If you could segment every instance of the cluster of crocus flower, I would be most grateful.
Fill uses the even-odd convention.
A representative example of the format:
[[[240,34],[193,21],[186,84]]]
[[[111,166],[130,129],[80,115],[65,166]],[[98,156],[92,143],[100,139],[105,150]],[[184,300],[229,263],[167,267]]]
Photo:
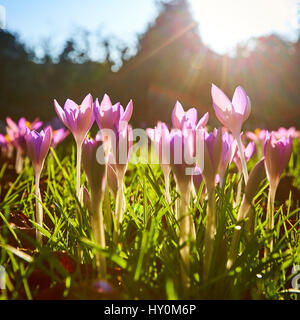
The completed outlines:
[[[8,158],[12,157],[14,149],[16,150],[16,161],[15,168],[17,173],[22,172],[24,159],[28,154],[27,151],[26,141],[25,137],[26,137],[28,131],[37,131],[41,129],[44,123],[37,118],[33,122],[29,122],[26,118],[22,117],[15,123],[9,116],[6,119],[7,126],[6,127],[6,134],[0,134],[0,145],[2,154]],[[44,130],[48,127],[52,129],[53,137],[51,147],[55,148],[61,142],[68,136],[69,132],[63,128],[60,128],[54,131],[51,125],[44,126]]]
[[[217,181],[223,187],[226,170],[232,161],[236,164],[239,175],[243,174],[245,183],[244,194],[240,207],[237,222],[248,218],[251,204],[258,187],[264,176],[264,166],[267,171],[267,176],[270,182],[269,203],[274,203],[274,197],[280,176],[290,157],[291,149],[291,135],[296,135],[295,130],[285,130],[281,128],[275,133],[270,134],[266,131],[262,131],[251,134],[247,133],[247,138],[251,140],[246,147],[242,144],[243,139],[242,126],[249,116],[251,108],[250,100],[242,86],[237,87],[234,93],[232,101],[216,86],[212,85],[211,91],[214,110],[218,119],[224,125],[226,129],[215,129],[211,132],[207,131],[206,125],[208,120],[208,114],[204,115],[197,124],[197,109],[192,108],[185,112],[181,104],[177,101],[172,113],[172,123],[173,127],[170,132],[166,124],[159,122],[155,128],[147,130],[149,138],[154,142],[155,149],[164,175],[166,199],[171,203],[171,199],[169,191],[169,174],[172,169],[177,190],[180,196],[175,205],[175,217],[179,220],[180,233],[179,237],[181,246],[187,241],[189,237],[195,238],[195,231],[192,217],[189,214],[189,203],[191,192],[195,195],[204,180],[207,197],[207,213],[206,230],[204,240],[204,262],[203,275],[204,279],[208,279],[213,253],[213,246],[217,228],[218,220],[216,213],[216,204],[215,189]],[[257,164],[251,172],[251,178],[248,182],[247,163],[254,154],[256,149],[255,142],[260,139],[264,141],[264,157]],[[231,267],[235,258],[239,234],[235,233],[229,255],[227,267]],[[188,246],[182,248],[182,257],[188,273]],[[274,227],[272,206],[269,204],[268,215],[270,230]],[[239,178],[237,201],[238,205],[242,190],[242,180]],[[197,146],[202,143],[202,153],[197,152]],[[165,149],[170,150],[169,160],[166,156]],[[271,158],[276,156],[277,162]],[[273,139],[282,138],[277,142]]]
[[[83,166],[90,188],[91,196],[89,196],[85,190],[85,198],[90,198],[88,207],[91,209],[92,213],[91,223],[94,234],[95,240],[101,247],[105,247],[104,217],[102,204],[104,195],[108,187],[111,189],[116,201],[116,209],[114,235],[114,240],[117,241],[119,230],[126,204],[123,187],[123,179],[126,172],[132,144],[132,131],[131,127],[128,123],[132,115],[133,105],[132,101],[130,100],[125,110],[119,102],[113,105],[109,97],[106,93],[101,102],[97,98],[94,103],[92,97],[89,93],[84,99],[80,105],[69,99],[65,102],[64,109],[60,107],[56,100],[54,100],[55,109],[60,119],[71,132],[76,142],[77,150],[76,193],[80,201],[81,189],[81,158],[83,158]],[[104,276],[106,272],[105,258],[98,252],[96,256],[98,270],[100,275]],[[86,137],[95,120],[101,132],[93,140]]]
[[[253,168],[251,181],[247,184],[248,178],[248,174],[246,165],[246,161],[251,158],[255,150],[255,144],[250,142],[246,149],[243,151],[241,136],[241,130],[243,122],[247,119],[250,113],[250,100],[243,88],[239,87],[236,89],[231,103],[227,97],[220,89],[213,85],[212,90],[213,105],[218,118],[232,133],[235,138],[240,153],[234,159],[239,171],[243,171],[246,186],[245,193],[238,216],[238,222],[246,217],[256,190],[263,176],[262,169],[262,162],[264,165],[269,183],[268,210],[267,218],[268,222],[268,230],[274,229],[274,204],[276,191],[282,172],[287,165],[291,155],[292,149],[292,138],[299,138],[299,133],[293,128],[288,129],[280,128],[278,131],[269,133],[267,130],[257,130],[253,133],[248,131],[247,137],[256,142],[263,141],[263,150],[264,158]],[[231,267],[237,253],[237,240],[240,234],[236,232],[233,238],[228,260],[227,267]],[[269,250],[272,251],[273,247],[273,242],[271,238]]]
[[[14,147],[16,151],[16,162],[15,167],[16,173],[21,173],[25,156],[28,156],[32,161],[35,174],[35,188],[36,210],[36,222],[38,226],[42,227],[43,221],[42,199],[39,186],[40,178],[46,156],[50,147],[55,148],[59,143],[65,139],[69,132],[62,128],[54,131],[50,125],[39,132],[37,131],[43,126],[43,122],[38,119],[36,119],[31,123],[22,116],[17,123],[7,116],[6,121],[7,125],[6,129],[7,135],[0,134],[0,144],[2,153],[9,157],[13,156],[12,155]],[[36,236],[38,242],[41,243],[42,239],[42,235],[39,229],[37,229]]]
[[[8,117],[6,118],[7,126],[6,128],[9,139],[16,150],[16,164],[15,166],[17,174],[21,172],[23,168],[23,161],[26,154],[26,147],[25,136],[27,132],[27,129],[32,130],[36,130],[40,129],[43,123],[37,119],[31,123],[23,117],[19,119],[18,123],[16,123],[10,118]]]
[[[147,133],[154,146],[163,174],[165,185],[165,199],[170,210],[174,210],[174,215],[178,222],[182,273],[185,286],[189,287],[190,275],[190,243],[196,240],[197,235],[194,220],[190,210],[191,198],[200,196],[200,202],[207,202],[204,242],[203,279],[209,279],[219,218],[217,214],[216,190],[218,184],[225,189],[226,183],[226,173],[230,164],[234,163],[240,176],[236,202],[238,210],[237,223],[238,227],[234,231],[228,255],[227,268],[230,269],[234,264],[238,251],[238,247],[242,227],[249,232],[252,228],[251,205],[266,172],[269,183],[267,221],[268,230],[274,230],[274,201],[281,174],[288,163],[292,150],[292,139],[299,136],[294,128],[287,129],[281,128],[275,132],[261,131],[242,133],[242,126],[250,115],[251,103],[244,89],[240,86],[236,88],[232,101],[216,86],[212,85],[211,93],[213,107],[217,117],[224,127],[210,130],[206,127],[209,117],[208,112],[198,120],[197,110],[193,107],[185,111],[177,100],[172,113],[172,129],[168,128],[167,124],[160,122],[153,128],[148,128]],[[76,194],[80,203],[84,202],[91,215],[91,225],[95,242],[104,250],[106,243],[105,234],[110,232],[113,220],[113,241],[118,245],[121,224],[126,208],[126,201],[124,193],[124,179],[132,149],[133,131],[129,123],[133,110],[133,104],[130,100],[125,110],[120,103],[113,104],[106,93],[100,103],[88,94],[79,105],[68,98],[62,109],[55,99],[54,106],[59,118],[73,135],[77,149]],[[63,128],[54,131],[50,125],[38,133],[43,123],[37,120],[30,124],[24,117],[17,124],[7,117],[7,136],[0,135],[0,147],[5,150],[10,144],[17,148],[17,158],[26,154],[32,161],[35,174],[35,184],[37,239],[40,244],[42,239],[40,228],[43,224],[42,198],[39,187],[40,177],[48,151],[53,148],[70,133]],[[263,141],[263,154],[248,176],[247,163],[256,151],[256,145]],[[105,215],[105,197],[109,189],[115,201],[115,216]],[[101,277],[106,276],[106,260],[100,250],[95,255],[97,268]],[[176,186],[176,197],[172,201],[169,179],[172,171]],[[94,139],[87,136],[95,120],[100,130]],[[89,192],[81,186],[81,161],[89,187]],[[242,141],[245,136],[251,140],[245,148]],[[244,179],[244,191],[242,194],[242,175]],[[272,239],[268,251],[272,251],[273,244]],[[198,190],[203,186],[201,196]]]

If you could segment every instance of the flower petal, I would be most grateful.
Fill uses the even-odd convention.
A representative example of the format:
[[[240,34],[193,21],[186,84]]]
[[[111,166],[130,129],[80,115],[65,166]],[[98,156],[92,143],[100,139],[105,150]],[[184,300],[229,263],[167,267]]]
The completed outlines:
[[[54,106],[57,114],[60,119],[66,127],[69,127],[67,122],[66,119],[64,110],[62,109],[56,100],[55,98],[54,100]]]
[[[182,121],[185,115],[184,109],[179,101],[177,101],[172,112],[172,121],[173,127],[177,129],[181,129],[182,127]]]
[[[232,101],[232,104],[235,112],[240,114],[244,116],[247,112],[248,98],[246,93],[244,89],[240,86],[238,86],[235,90]]]
[[[130,122],[129,121],[132,115],[133,109],[133,104],[132,100],[130,100],[124,112],[121,116],[121,120],[124,121]]]
[[[231,102],[227,96],[223,93],[223,91],[213,84],[212,83],[211,92],[213,102],[220,110],[227,113],[232,111],[232,106]]]

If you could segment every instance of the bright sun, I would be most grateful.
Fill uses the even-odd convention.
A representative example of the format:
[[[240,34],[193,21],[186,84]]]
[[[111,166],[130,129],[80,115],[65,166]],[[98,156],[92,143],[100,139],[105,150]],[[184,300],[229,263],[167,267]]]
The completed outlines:
[[[199,23],[200,32],[204,43],[208,45],[213,49],[220,53],[232,50],[238,42],[245,41],[254,36],[258,36],[275,32],[294,39],[297,26],[296,11],[296,0],[201,0],[190,0],[191,7],[195,18]]]

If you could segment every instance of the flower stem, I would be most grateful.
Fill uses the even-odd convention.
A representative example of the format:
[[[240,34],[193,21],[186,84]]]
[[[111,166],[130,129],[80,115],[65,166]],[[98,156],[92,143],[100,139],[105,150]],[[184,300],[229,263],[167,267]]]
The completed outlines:
[[[126,203],[123,191],[123,180],[119,180],[118,178],[118,188],[116,198],[116,222],[113,239],[115,243],[117,243],[118,237],[118,235],[120,231],[120,225],[122,221]]]
[[[242,186],[242,181],[240,171],[238,175],[238,180],[237,193],[235,203],[236,207],[239,204],[241,196]]]
[[[183,246],[180,251],[183,263],[181,264],[182,276],[182,282],[185,289],[190,288],[190,279],[189,275],[190,271],[190,246],[188,242],[189,236],[193,236],[195,239],[195,231],[192,217],[189,211],[189,207],[191,188],[191,182],[186,188],[181,188],[178,190],[185,190],[180,192],[180,197],[177,205],[178,213],[178,217],[180,230],[179,243],[180,247]]]
[[[19,148],[17,148],[16,155],[15,169],[17,174],[20,174],[23,169],[24,160],[22,152]]]
[[[274,204],[276,192],[277,187],[274,187],[271,183],[269,186],[268,200],[267,217],[268,224],[267,222],[267,227],[268,231],[270,231],[274,229]],[[271,237],[269,245],[269,249],[270,253],[273,251],[273,237]],[[268,251],[266,248],[265,253],[265,257]]]
[[[245,158],[243,149],[240,135],[239,133],[235,138],[236,138],[237,143],[239,151],[240,159],[241,159],[242,169],[244,177],[245,183],[246,185],[248,178],[248,173]]]
[[[106,247],[105,237],[104,222],[102,210],[102,198],[97,195],[92,194],[92,200],[91,202],[93,214],[91,219],[91,223],[94,236],[96,244],[100,245],[102,249]],[[98,273],[101,278],[105,278],[106,276],[106,261],[105,257],[101,252],[97,251],[96,254],[96,264]]]
[[[81,185],[80,181],[81,173],[81,166],[82,148],[82,144],[77,143],[77,159],[76,176],[76,194],[79,200],[80,200],[80,189]]]
[[[208,191],[208,199],[207,218],[205,235],[204,239],[205,253],[203,270],[204,268],[203,276],[205,280],[207,280],[209,276],[209,271],[210,271],[213,253],[213,248],[217,225],[216,208],[215,191],[215,187],[214,187],[209,190]]]
[[[106,228],[109,233],[111,233],[112,225],[111,207],[110,197],[109,192],[108,186],[106,186],[104,191],[103,208],[104,217],[105,223]]]
[[[42,227],[43,223],[43,210],[41,202],[42,201],[40,191],[39,185],[40,183],[40,173],[36,173],[35,176],[35,191],[36,215],[36,221],[38,225]],[[39,244],[42,244],[42,235],[40,231],[40,230],[37,229],[36,232],[36,239]]]

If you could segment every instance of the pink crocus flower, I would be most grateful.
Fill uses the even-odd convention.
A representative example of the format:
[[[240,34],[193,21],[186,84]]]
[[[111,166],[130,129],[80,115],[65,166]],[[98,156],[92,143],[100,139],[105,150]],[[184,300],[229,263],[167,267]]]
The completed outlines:
[[[296,127],[290,127],[289,129],[283,128],[285,127],[280,127],[276,132],[275,130],[274,134],[277,139],[284,137],[288,138],[289,136],[293,139],[298,138],[300,137],[300,131],[298,131],[294,128]]]
[[[287,165],[289,161],[291,155],[292,149],[292,136],[284,137],[277,139],[274,132],[270,132],[272,133],[268,133],[264,143],[264,149],[263,147],[264,152],[265,162],[266,171],[268,179],[272,188],[277,188],[281,175],[284,169]]]
[[[217,117],[221,123],[225,126],[232,132],[235,137],[240,135],[242,124],[246,121],[250,114],[251,108],[251,104],[250,99],[247,95],[243,88],[240,86],[237,87],[234,93],[232,101],[223,93],[224,92],[212,83],[211,93],[213,101],[213,106]]]
[[[244,179],[246,184],[248,177],[248,173],[244,157],[242,148],[242,144],[240,135],[242,126],[249,116],[251,109],[251,104],[250,99],[247,95],[244,89],[239,85],[235,90],[232,101],[223,93],[224,92],[212,83],[211,93],[213,102],[213,106],[217,117],[221,123],[231,131],[233,135],[237,142],[242,164]]]
[[[66,139],[66,138],[70,133],[69,131],[64,128],[59,128],[61,129],[53,130],[53,136],[52,143],[51,147],[54,148],[60,143],[64,140]]]
[[[84,99],[81,104],[82,105],[77,105],[73,100],[67,99],[64,106],[63,110],[55,99],[54,104],[57,114],[60,119],[64,124],[72,133],[76,142],[77,148],[77,158],[76,181],[76,193],[78,198],[80,198],[80,188],[81,165],[82,145],[85,138],[88,132],[92,126],[94,122],[93,101],[91,94],[88,94]]]
[[[253,130],[255,131],[253,132],[250,131],[246,132],[246,137],[250,140],[254,141],[255,143],[260,142],[264,142],[267,132],[267,130],[257,128],[257,129]]]
[[[26,144],[27,150],[27,154],[32,161],[36,174],[40,174],[42,170],[44,162],[45,159],[50,147],[52,139],[52,129],[49,127],[44,130],[42,130],[39,134],[36,130],[31,131],[27,128],[27,133],[25,137]]]
[[[165,130],[165,134],[168,134],[169,132],[168,128],[166,124],[162,122],[158,122],[157,126],[153,129],[149,128],[146,130],[149,137],[154,144],[156,152],[157,155],[159,160],[160,166],[163,172],[165,184],[166,201],[167,200],[170,204],[171,200],[169,188],[169,177],[171,169],[169,161],[166,161],[166,159],[163,159],[163,146],[162,141]]]
[[[98,97],[94,104],[94,113],[97,124],[100,129],[108,129],[113,130],[119,126],[119,123],[123,121],[128,123],[132,115],[133,108],[133,104],[132,100],[130,100],[125,110],[119,102],[113,105],[108,95],[106,93],[99,105]]]
[[[25,136],[27,154],[32,161],[35,172],[35,186],[36,208],[36,221],[38,225],[42,227],[43,221],[43,209],[41,204],[42,200],[39,186],[40,182],[40,178],[44,163],[45,159],[50,147],[52,138],[52,129],[49,127],[39,133],[35,130],[31,131],[27,128],[27,132]],[[41,232],[37,229],[36,235],[37,241],[41,244],[42,240],[42,236]]]
[[[19,119],[18,123],[16,123],[9,117],[6,118],[7,126],[7,131],[10,138],[12,142],[16,148],[21,150],[21,152],[25,153],[26,149],[25,134],[26,136],[27,130],[27,129],[32,130],[39,130],[43,123],[37,118],[31,123],[28,121],[23,117]]]
[[[178,101],[177,101],[172,112],[172,122],[173,128],[182,130],[184,126],[187,128],[192,129],[196,128],[205,127],[207,123],[209,118],[209,114],[205,113],[203,117],[197,122],[198,117],[197,114],[197,110],[194,108],[190,108],[186,113],[184,110],[180,102]]]
[[[16,154],[16,165],[15,163],[16,172],[19,173],[22,171],[23,167],[23,158],[26,152],[26,148],[25,135],[26,135],[27,129],[32,130],[37,130],[41,127],[43,123],[37,118],[31,123],[28,121],[23,117],[19,119],[18,123],[16,123],[9,117],[6,118],[7,126],[7,133],[12,144],[16,149],[17,153]]]
[[[264,162],[267,176],[269,183],[268,205],[267,218],[268,223],[267,226],[269,230],[274,230],[274,204],[276,192],[280,179],[281,174],[287,165],[290,159],[292,151],[292,137],[283,137],[279,139],[276,139],[275,133],[271,132],[270,134],[268,133],[265,140],[263,148],[265,160]],[[273,240],[271,237],[269,249],[271,253],[273,249]],[[267,250],[265,250],[265,255],[267,254]]]
[[[93,105],[93,100],[91,94],[88,94],[84,99],[80,105],[76,104],[73,100],[67,99],[64,105],[64,109],[63,110],[55,99],[54,101],[54,105],[58,116],[63,123],[72,133],[76,141],[77,145],[82,145],[83,141],[94,122]]]

